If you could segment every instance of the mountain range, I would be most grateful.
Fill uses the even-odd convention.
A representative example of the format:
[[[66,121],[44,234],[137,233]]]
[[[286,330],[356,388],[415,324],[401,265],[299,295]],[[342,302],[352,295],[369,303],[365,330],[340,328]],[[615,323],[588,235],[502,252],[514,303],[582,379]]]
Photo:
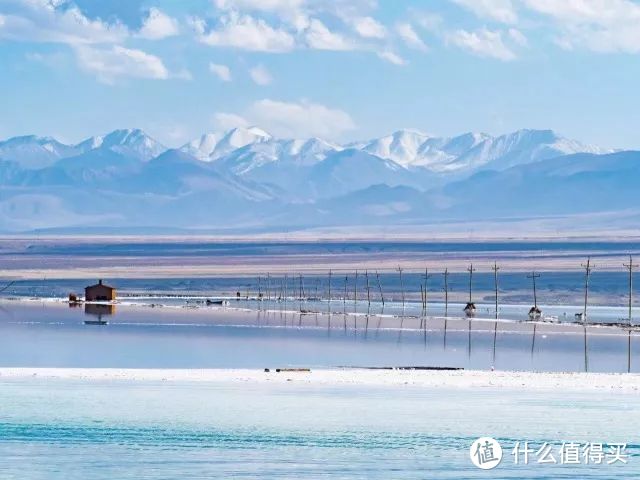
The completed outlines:
[[[565,138],[550,130],[521,130],[497,137],[481,133],[467,133],[453,137],[435,137],[411,129],[367,141],[341,144],[317,138],[299,139],[280,139],[257,127],[233,129],[222,133],[208,133],[178,148],[168,148],[138,129],[117,130],[70,146],[50,137],[20,136],[0,142],[0,232],[22,232],[52,229],[71,231],[85,229],[184,229],[210,232],[285,231],[325,227],[385,226],[463,223],[484,220],[507,221],[511,219],[567,218],[578,215],[597,214],[604,218],[637,218],[640,196],[636,193],[640,178],[640,152],[607,150]]]

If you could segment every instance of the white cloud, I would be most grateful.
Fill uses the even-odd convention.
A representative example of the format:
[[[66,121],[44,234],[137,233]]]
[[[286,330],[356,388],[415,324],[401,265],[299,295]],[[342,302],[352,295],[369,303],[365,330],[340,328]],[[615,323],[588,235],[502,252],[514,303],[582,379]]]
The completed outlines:
[[[444,19],[439,15],[435,13],[422,11],[411,9],[410,12],[412,20],[420,27],[425,30],[432,33],[439,33],[441,30],[444,23]]]
[[[309,26],[305,33],[305,36],[307,44],[310,48],[322,50],[328,50],[343,51],[355,49],[355,45],[339,33],[330,31],[320,20],[315,19],[311,19]]]
[[[117,43],[123,41],[129,34],[127,28],[119,23],[110,24],[97,20],[91,20],[84,16],[76,6],[63,9],[56,9],[54,3],[46,0],[30,0],[26,2],[17,2],[11,14],[4,15],[0,28],[0,37],[10,40],[30,42],[57,43],[72,45],[108,43]]]
[[[446,35],[446,39],[447,43],[452,44],[468,51],[478,56],[494,58],[505,61],[515,60],[516,54],[504,43],[501,31],[492,31],[484,28],[474,32],[470,32],[465,30],[457,30]]]
[[[106,83],[113,83],[119,78],[137,78],[166,79],[171,76],[161,59],[156,56],[138,49],[126,48],[122,45],[135,35],[147,38],[161,38],[175,33],[173,21],[160,11],[152,8],[140,31],[134,34],[125,26],[117,21],[109,23],[98,19],[90,19],[71,3],[65,3],[58,0],[24,0],[12,2],[11,14],[1,16],[0,37],[14,41],[64,44],[72,47],[78,66],[85,71],[96,75],[98,79]],[[179,78],[190,78],[189,72],[183,71],[173,76]]]
[[[582,0],[562,1],[540,0],[523,0],[528,8],[538,13],[551,17],[560,28],[560,35],[557,40],[558,44],[567,49],[582,47],[600,53],[616,52],[640,53],[640,4],[629,0]]]
[[[373,38],[380,39],[385,38],[386,34],[386,28],[380,23],[370,16],[364,17],[359,17],[355,19],[353,25],[356,32],[361,36],[365,38]]]
[[[378,56],[382,59],[387,61],[393,64],[401,66],[406,65],[406,61],[401,57],[395,53],[391,51],[386,50],[379,53],[378,52]]]
[[[509,28],[508,33],[509,37],[517,44],[521,46],[526,46],[528,45],[528,41],[525,35],[520,31],[514,28]]]
[[[220,64],[209,63],[209,71],[216,76],[221,80],[227,82],[231,82],[232,78],[231,72],[228,66]]]
[[[297,102],[286,102],[267,99],[263,99],[254,103],[241,115],[219,112],[213,117],[218,128],[226,129],[238,126],[259,125],[277,136],[284,137],[303,138],[316,136],[330,139],[338,137],[344,133],[355,128],[355,123],[349,114],[339,109],[335,109],[319,104],[304,100]]]
[[[229,130],[233,128],[240,127],[246,127],[250,126],[250,122],[242,116],[231,113],[219,112],[214,114],[213,119],[215,128],[219,130]]]
[[[258,85],[264,86],[271,84],[273,79],[269,71],[262,65],[257,65],[259,66],[254,67],[249,70],[250,75],[253,81]]]
[[[232,47],[247,50],[277,53],[290,51],[294,49],[295,43],[293,36],[285,30],[273,27],[264,20],[255,18],[249,15],[240,15],[232,11],[230,14],[221,16],[218,24],[214,29],[207,31],[204,20],[196,18],[192,22],[201,42],[211,46],[226,47]]]
[[[518,20],[518,16],[514,6],[511,0],[451,0],[455,3],[471,11],[481,18],[486,18],[500,22],[510,24],[515,24]],[[564,0],[554,0],[558,3],[571,3]]]
[[[243,11],[273,13],[277,15],[283,20],[294,27],[297,32],[307,27],[309,22],[309,13],[306,7],[307,0],[214,0],[214,3],[218,9],[225,11]]]
[[[161,39],[177,35],[179,32],[179,27],[177,21],[155,7],[150,8],[148,16],[144,21],[139,33],[141,37],[154,40]]]
[[[239,10],[244,9],[248,10],[274,12],[286,12],[297,11],[305,4],[305,0],[213,0],[216,7],[223,10]]]
[[[82,69],[97,76],[99,80],[111,84],[120,78],[130,77],[132,78],[165,79],[169,78],[169,72],[160,58],[137,49],[129,49],[117,45],[109,48],[97,48],[85,46],[77,46],[75,49],[78,63]]]
[[[400,38],[404,41],[406,45],[412,48],[423,51],[425,51],[429,49],[414,29],[411,24],[407,23],[398,23],[396,26],[396,31]]]

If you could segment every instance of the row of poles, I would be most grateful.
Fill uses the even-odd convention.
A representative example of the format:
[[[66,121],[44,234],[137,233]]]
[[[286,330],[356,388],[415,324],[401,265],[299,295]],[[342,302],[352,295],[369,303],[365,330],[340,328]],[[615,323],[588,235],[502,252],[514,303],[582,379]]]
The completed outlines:
[[[295,290],[289,293],[290,280],[286,274],[280,280],[280,286],[274,291],[271,274],[267,273],[266,278],[266,298],[275,300],[286,301],[290,293],[296,294]],[[585,270],[584,279],[584,302],[582,314],[578,314],[586,324],[590,281],[594,266],[589,256],[586,262],[580,266]],[[623,264],[628,273],[628,323],[632,324],[633,288],[633,272],[639,265],[633,263],[633,257],[629,255],[629,262]],[[320,300],[319,289],[321,285],[319,278],[316,284],[314,297],[310,297],[305,285],[303,275],[298,274],[297,298],[301,302],[305,300]],[[423,279],[420,284],[420,297],[423,316],[427,314],[429,287],[429,280],[433,275],[425,268]],[[495,304],[495,319],[499,318],[499,282],[498,273],[500,268],[495,261],[492,267],[494,282]],[[540,313],[537,300],[537,280],[541,276],[537,271],[533,271],[526,277],[532,280],[534,305],[531,311],[535,315]],[[473,302],[473,276],[477,270],[471,263],[467,269],[468,275],[468,307],[475,309]],[[445,268],[443,274],[443,285],[445,309],[445,317],[448,317],[449,301],[449,270]],[[372,299],[372,277],[365,269],[366,301],[370,309]],[[398,269],[402,307],[404,312],[406,301],[403,274],[403,269],[399,265]],[[379,272],[375,270],[375,279],[380,301],[384,310],[385,304],[385,298]],[[348,275],[344,275],[342,300],[345,307],[349,294]],[[333,271],[329,269],[328,278],[328,308],[331,309]],[[359,273],[356,269],[353,290],[354,307],[358,301],[358,285]],[[262,301],[265,297],[263,291],[263,277],[258,276],[258,299]],[[249,298],[248,290],[245,298]],[[240,299],[240,291],[236,295]]]

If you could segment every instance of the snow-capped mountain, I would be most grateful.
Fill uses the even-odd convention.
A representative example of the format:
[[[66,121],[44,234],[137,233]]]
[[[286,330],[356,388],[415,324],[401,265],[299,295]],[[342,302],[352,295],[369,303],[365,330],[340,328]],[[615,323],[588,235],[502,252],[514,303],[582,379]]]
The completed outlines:
[[[0,161],[15,162],[22,168],[31,169],[43,168],[52,164],[58,160],[77,153],[77,149],[73,146],[65,145],[50,137],[42,137],[33,135],[14,137],[0,143]]]
[[[270,134],[257,127],[237,127],[223,134],[213,133],[208,133],[188,143],[180,148],[180,150],[204,161],[212,161],[231,153],[248,145],[269,141],[272,138]]]
[[[206,134],[177,149],[168,149],[139,129],[117,130],[70,146],[49,137],[23,136],[0,142],[0,231],[18,231],[36,228],[96,225],[198,228],[280,228],[382,223],[386,224],[459,221],[475,216],[496,218],[502,215],[571,214],[577,212],[616,211],[626,205],[633,207],[640,175],[640,152],[623,152],[607,155],[605,150],[564,138],[549,130],[522,130],[496,137],[476,132],[450,137],[436,137],[408,129],[365,142],[338,144],[317,138],[287,139],[275,137],[256,126]],[[524,192],[533,181],[545,197],[534,202]],[[590,192],[588,201],[575,201],[585,189]]]
[[[213,133],[208,133],[184,145],[180,149],[181,151],[203,161],[210,161],[216,146],[221,138],[219,134]]]
[[[495,137],[482,133],[468,133],[454,137],[431,137],[415,130],[400,130],[391,135],[360,144],[354,144],[354,148],[358,148],[381,158],[387,159],[405,167],[421,167],[435,173],[457,173],[474,170],[480,167],[489,166],[493,169],[503,169],[511,166],[533,162],[556,156],[577,153],[608,153],[608,151],[561,137],[551,130],[520,130],[510,134]]]
[[[84,153],[96,149],[108,150],[128,157],[143,161],[147,161],[165,152],[167,148],[141,130],[139,129],[120,129],[103,136],[92,137],[75,146],[77,151]]]
[[[429,136],[420,132],[412,130],[400,130],[388,136],[372,140],[359,148],[368,153],[386,159],[391,160],[403,166],[408,166],[413,164],[418,159],[420,147],[429,139]],[[354,146],[358,148],[359,144]]]

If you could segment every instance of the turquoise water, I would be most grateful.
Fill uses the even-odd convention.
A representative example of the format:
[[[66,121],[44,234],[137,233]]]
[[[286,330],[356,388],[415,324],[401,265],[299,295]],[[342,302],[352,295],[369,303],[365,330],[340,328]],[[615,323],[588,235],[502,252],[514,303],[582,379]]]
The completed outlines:
[[[133,381],[59,380],[32,377],[20,379],[0,378],[0,480],[29,480],[233,478],[279,479],[334,478],[345,479],[518,478],[636,478],[640,476],[640,449],[636,419],[640,406],[640,395],[592,390],[588,393],[530,392],[488,388],[449,389],[445,388],[338,386],[300,383],[291,373],[291,382],[267,384],[237,381],[209,383]],[[33,302],[5,302],[0,305],[0,367],[255,368],[290,366],[330,367],[340,365],[432,365],[525,370],[584,370],[583,333],[541,324],[534,344],[530,325],[504,324],[494,337],[494,323],[451,321],[445,338],[443,325],[434,320],[422,329],[417,319],[372,318],[310,315],[117,306],[107,326],[84,326],[85,311],[65,305]],[[563,441],[629,443],[627,465],[515,465],[509,453],[516,441],[530,441],[536,448],[549,441],[557,451]],[[627,371],[627,336],[599,334],[595,326],[588,334],[589,371]],[[468,448],[477,437],[489,435],[499,440],[505,449],[502,464],[490,472],[478,470],[469,461]],[[632,372],[640,365],[638,337],[632,337]]]
[[[630,419],[637,413],[640,401],[637,395],[598,393],[588,395],[496,390],[458,390],[399,387],[325,386],[296,383],[274,384],[159,382],[50,380],[33,378],[0,381],[0,479],[103,479],[142,478],[151,479],[208,478],[359,478],[366,479],[479,478],[632,478],[640,475],[640,448],[636,426]],[[557,465],[514,465],[509,452],[517,440],[540,444],[545,441],[559,447],[563,441],[590,442],[627,442],[628,464],[589,466]],[[473,439],[490,434],[503,444],[504,456],[501,465],[491,472],[480,471],[469,462],[468,449]]]

